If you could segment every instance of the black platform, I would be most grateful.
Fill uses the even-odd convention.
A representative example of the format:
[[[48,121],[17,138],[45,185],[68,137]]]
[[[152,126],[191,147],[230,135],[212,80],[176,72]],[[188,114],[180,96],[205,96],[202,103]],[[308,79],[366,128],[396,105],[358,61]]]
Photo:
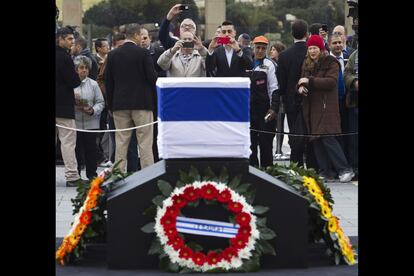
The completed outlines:
[[[143,275],[147,276],[170,275],[172,274],[159,270],[156,268],[146,270],[138,269],[133,270],[131,269],[116,270],[108,269],[106,261],[107,249],[106,244],[91,244],[87,246],[84,258],[79,260],[75,265],[71,265],[61,266],[56,263],[56,276],[63,276],[122,276]],[[358,265],[352,266],[342,265],[336,266],[330,258],[324,254],[326,248],[324,244],[313,244],[308,246],[307,251],[308,268],[300,269],[262,269],[257,273],[239,273],[215,274],[216,275],[239,276],[241,275],[246,276],[250,275],[283,276],[354,276],[358,275]],[[349,237],[353,245],[358,245],[358,237]],[[56,249],[61,245],[62,238],[56,238]]]
[[[218,176],[224,165],[227,169],[231,178],[239,174],[243,174],[242,182],[254,184],[257,190],[254,205],[261,205],[270,207],[270,211],[266,214],[268,227],[275,231],[277,237],[270,241],[276,250],[276,256],[262,256],[262,268],[279,268],[284,267],[295,268],[308,266],[307,246],[307,239],[308,205],[307,201],[289,186],[269,175],[250,166],[247,159],[185,159],[161,161],[134,174],[125,179],[121,187],[110,194],[107,201],[108,217],[107,242],[107,264],[110,269],[153,269],[158,267],[158,256],[148,256],[147,252],[155,234],[146,234],[139,229],[147,223],[154,220],[143,215],[143,211],[151,205],[152,198],[160,193],[156,184],[158,179],[163,179],[174,185],[179,177],[179,169],[186,171],[193,165],[201,172],[209,166]],[[219,220],[225,218],[226,214],[209,206],[199,206],[197,210],[198,218],[213,219]],[[224,239],[199,236],[193,237],[202,244],[207,244],[213,248],[222,248]]]

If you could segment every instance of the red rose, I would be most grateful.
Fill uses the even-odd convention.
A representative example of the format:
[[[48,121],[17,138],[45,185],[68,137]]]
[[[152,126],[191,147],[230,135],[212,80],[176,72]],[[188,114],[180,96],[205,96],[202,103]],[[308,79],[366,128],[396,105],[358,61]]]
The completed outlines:
[[[241,226],[244,226],[249,224],[251,220],[251,217],[248,213],[242,212],[238,214],[237,214],[235,219],[237,223]]]
[[[170,237],[174,237],[177,236],[178,233],[176,227],[173,227],[165,229],[165,231],[164,231],[166,236],[170,239]]]
[[[230,239],[230,242],[233,247],[239,249],[241,249],[245,247],[247,243],[247,239],[243,236],[237,236],[235,237]]]
[[[80,220],[81,224],[88,225],[90,223],[92,214],[91,213],[90,211],[84,211],[80,216]]]
[[[194,201],[198,199],[199,197],[199,189],[194,189],[194,187],[190,186],[191,187],[187,187],[184,191],[184,193],[183,195],[186,200],[190,201]]]
[[[218,194],[218,190],[212,185],[210,184],[206,184],[208,185],[204,185],[201,189],[201,196],[206,199],[209,200],[210,200],[214,199],[217,195]]]
[[[231,194],[229,190],[227,189],[223,190],[217,197],[217,200],[222,203],[226,203],[230,201],[231,199]]]
[[[187,200],[181,195],[174,195],[172,198],[174,207],[180,208],[184,207],[187,203]]]
[[[249,237],[251,233],[251,229],[250,225],[243,225],[242,227],[241,225],[238,231],[237,236]]]
[[[175,249],[173,250],[177,250],[184,246],[184,240],[179,236],[177,236],[172,239],[169,239],[167,243],[173,247]]]
[[[188,259],[193,257],[193,253],[192,249],[186,246],[185,246],[181,248],[179,252],[179,257],[181,258]]]
[[[236,214],[241,212],[243,208],[243,206],[238,202],[230,201],[228,204],[228,208],[231,212],[236,213]]]
[[[177,217],[179,213],[179,209],[173,206],[169,206],[171,207],[167,207],[166,212],[166,214],[170,215],[172,217]]]
[[[199,252],[197,252],[193,254],[192,259],[194,263],[200,266],[201,266],[205,263],[206,259],[206,257],[203,253]]]
[[[220,254],[212,251],[210,251],[207,256],[207,263],[210,265],[214,265],[221,261],[221,257]]]
[[[221,257],[226,260],[230,262],[232,257],[236,257],[238,256],[237,249],[233,247],[229,247],[227,248],[221,253]]]
[[[171,216],[167,214],[166,214],[161,218],[160,222],[164,229],[175,228],[176,226],[176,218]]]

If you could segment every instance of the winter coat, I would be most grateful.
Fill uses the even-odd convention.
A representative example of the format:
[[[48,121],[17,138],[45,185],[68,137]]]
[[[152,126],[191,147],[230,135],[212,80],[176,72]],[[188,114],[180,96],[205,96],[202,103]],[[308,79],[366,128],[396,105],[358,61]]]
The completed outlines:
[[[311,72],[305,69],[305,61],[302,66],[302,77],[310,78],[307,86],[308,90],[308,95],[303,97],[303,114],[305,123],[308,133],[313,134],[326,134],[341,133],[340,120],[337,85],[339,72],[340,68],[340,64],[334,56],[327,56],[321,57]],[[315,138],[310,138],[311,140]]]
[[[180,51],[178,51],[173,55],[170,50],[165,51],[159,58],[157,62],[160,67],[167,72],[167,77],[206,77],[205,61],[207,53],[207,51],[204,47],[200,50],[200,54],[197,50],[193,50],[188,66],[184,67],[180,59]]]
[[[55,116],[62,118],[74,119],[75,117],[74,106],[75,102],[73,90],[75,87],[79,86],[80,82],[81,82],[77,73],[76,73],[74,64],[68,52],[64,49],[56,45],[56,55],[55,86],[55,97],[56,103]]]

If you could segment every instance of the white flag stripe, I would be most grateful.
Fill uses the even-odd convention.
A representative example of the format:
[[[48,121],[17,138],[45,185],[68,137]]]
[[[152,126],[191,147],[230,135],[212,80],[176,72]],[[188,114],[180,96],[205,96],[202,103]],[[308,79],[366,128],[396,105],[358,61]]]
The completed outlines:
[[[213,232],[196,230],[181,228],[177,228],[177,231],[181,233],[185,233],[198,235],[209,236],[221,237],[226,238],[232,238],[236,236],[235,234],[230,234]]]
[[[236,234],[238,231],[238,229],[222,227],[223,226],[211,226],[203,224],[185,223],[181,222],[177,222],[176,225],[177,229],[180,228],[208,231],[215,232],[225,233],[229,233]]]
[[[239,226],[238,224],[234,224],[227,222],[216,221],[212,220],[200,219],[184,217],[179,216],[179,217],[176,218],[177,222],[189,222],[206,224],[222,226],[230,228],[239,228]]]
[[[227,88],[250,88],[250,78],[242,78],[238,77],[228,78],[221,77],[213,78],[208,77],[186,78],[181,77],[171,78],[164,78],[162,77],[157,79],[156,87],[165,88],[172,88],[176,87],[183,88],[190,87],[188,88],[195,87],[199,87],[206,88],[211,87],[216,88],[214,87]]]

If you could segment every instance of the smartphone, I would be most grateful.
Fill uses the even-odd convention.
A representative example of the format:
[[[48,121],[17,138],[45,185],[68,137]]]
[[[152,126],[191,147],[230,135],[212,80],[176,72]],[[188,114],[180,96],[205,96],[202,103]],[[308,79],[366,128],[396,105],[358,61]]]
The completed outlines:
[[[219,44],[229,44],[230,42],[230,37],[218,37],[217,42]]]
[[[180,10],[184,11],[185,10],[189,10],[189,6],[188,5],[184,5],[184,4],[180,6],[179,9]]]
[[[183,48],[194,48],[194,42],[183,42]]]

